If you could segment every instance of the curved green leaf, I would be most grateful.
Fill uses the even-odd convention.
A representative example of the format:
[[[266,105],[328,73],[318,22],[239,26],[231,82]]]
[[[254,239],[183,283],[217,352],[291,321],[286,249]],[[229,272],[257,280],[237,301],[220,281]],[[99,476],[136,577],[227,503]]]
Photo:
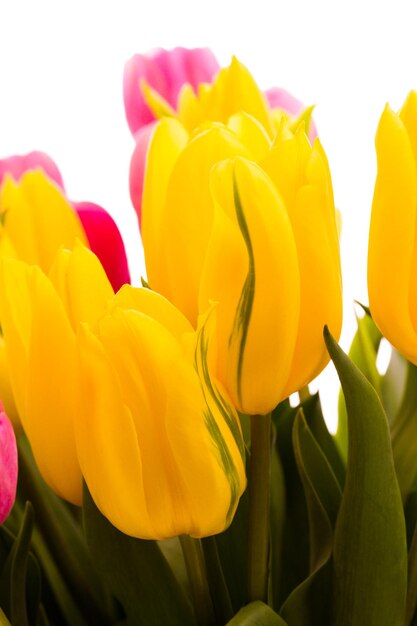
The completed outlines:
[[[417,474],[417,367],[409,362],[408,367],[406,387],[402,404],[396,417],[392,425],[392,444],[395,467],[403,501],[405,502],[414,484]]]
[[[407,582],[407,556],[405,523],[400,492],[396,478],[391,447],[388,421],[376,392],[367,379],[338,346],[326,327],[324,333],[327,348],[337,370],[345,397],[348,417],[349,439],[348,462],[345,487],[336,525],[333,555],[333,626],[399,626],[404,623]]]
[[[309,517],[310,543],[310,574],[290,595],[281,609],[282,616],[290,623],[299,626],[314,626],[318,624],[324,625],[328,623],[330,600],[330,592],[329,577],[330,572],[329,563],[332,551],[333,530],[342,495],[339,484],[328,461],[314,437],[305,419],[302,409],[300,409],[294,422],[293,439],[294,448],[297,465],[303,485]]]
[[[267,605],[259,601],[255,601],[244,607],[228,622],[226,626],[288,626],[286,621],[285,621]]]

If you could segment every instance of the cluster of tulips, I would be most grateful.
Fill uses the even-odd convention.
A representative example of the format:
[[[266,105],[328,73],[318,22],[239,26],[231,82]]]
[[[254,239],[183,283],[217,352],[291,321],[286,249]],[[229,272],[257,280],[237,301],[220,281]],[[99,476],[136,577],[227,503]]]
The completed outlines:
[[[48,156],[38,152],[0,160],[0,625],[22,626],[52,624],[154,626],[274,625],[279,626],[410,626],[417,623],[417,367],[417,289],[412,280],[417,266],[417,95],[412,91],[398,115],[387,107],[381,117],[376,140],[378,167],[369,239],[369,308],[363,304],[349,358],[337,346],[342,324],[342,290],[338,224],[328,163],[309,109],[282,88],[261,92],[251,74],[236,58],[222,70],[209,49],[178,49],[133,56],[124,69],[125,114],[135,141],[129,176],[131,197],[143,241],[146,268],[141,287],[132,287],[122,238],[111,216],[96,204],[69,200],[58,168]],[[307,387],[332,358],[342,384],[337,435],[331,436],[323,419],[319,396]],[[391,362],[382,376],[375,365],[382,336],[393,344]]]

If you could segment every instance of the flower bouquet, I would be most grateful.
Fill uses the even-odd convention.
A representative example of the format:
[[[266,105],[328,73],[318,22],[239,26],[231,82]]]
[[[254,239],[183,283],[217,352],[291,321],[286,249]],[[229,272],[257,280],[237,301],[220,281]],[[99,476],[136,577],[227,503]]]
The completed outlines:
[[[0,413],[0,625],[248,626],[252,624],[270,626],[409,626],[417,624],[417,303],[415,295],[417,183],[417,95],[412,91],[398,115],[386,107],[377,132],[378,169],[369,239],[369,305],[358,304],[358,328],[348,357],[338,345],[342,322],[342,286],[339,247],[340,218],[335,208],[329,166],[309,109],[282,88],[262,92],[247,69],[236,59],[222,69],[210,51],[179,49],[135,56],[125,66],[124,84],[126,116],[135,141],[129,176],[131,196],[142,238],[147,269],[140,288],[132,286],[122,239],[112,218],[97,204],[69,200],[58,168],[47,155],[37,152],[0,161],[0,399],[4,406]],[[329,433],[318,396],[308,385],[332,359],[341,383],[337,434]],[[383,336],[393,344],[388,370],[382,375],[375,364]]]

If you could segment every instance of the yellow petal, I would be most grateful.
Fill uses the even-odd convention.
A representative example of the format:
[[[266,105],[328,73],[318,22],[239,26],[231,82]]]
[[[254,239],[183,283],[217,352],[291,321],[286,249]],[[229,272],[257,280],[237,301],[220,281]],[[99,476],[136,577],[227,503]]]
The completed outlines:
[[[20,418],[24,423],[26,414],[26,382],[28,375],[28,365],[31,324],[31,303],[29,289],[29,283],[33,268],[29,268],[25,263],[14,259],[7,259],[2,262],[0,274],[0,316],[3,334],[5,338],[6,356],[13,393]]]
[[[116,307],[120,307],[127,310],[134,310],[145,314],[161,323],[167,329],[179,340],[185,333],[192,333],[193,329],[186,317],[165,298],[161,295],[148,289],[140,288],[136,288],[129,285],[124,285],[115,296],[111,304],[110,311]]]
[[[206,92],[202,98],[202,102],[205,118],[225,123],[234,114],[240,111],[244,111],[257,119],[272,137],[273,125],[268,105],[265,97],[246,67],[233,57],[230,66],[221,70],[216,77],[210,90]]]
[[[415,293],[415,253],[417,190],[417,174],[413,151],[407,131],[399,117],[386,106],[380,121],[376,137],[378,171],[373,201],[369,241],[368,264],[368,287],[370,306],[373,317],[381,331],[398,350],[413,362],[417,362],[417,339],[416,326],[417,308],[414,301],[410,309],[410,285],[412,281]]]
[[[276,140],[274,146],[261,162],[262,167],[268,172],[284,200],[287,207],[296,244],[300,271],[300,292],[301,296],[299,330],[291,372],[284,395],[289,395],[309,382],[321,371],[328,360],[322,333],[326,323],[337,338],[340,334],[342,318],[342,302],[339,251],[336,218],[330,174],[326,157],[318,139],[311,148],[303,129],[299,129],[295,135],[283,137]]]
[[[164,260],[164,252],[161,242],[160,234],[162,214],[165,206],[167,185],[174,165],[188,140],[188,134],[181,124],[175,120],[167,119],[159,123],[154,131],[148,151],[145,173],[142,213],[142,238],[144,249],[148,280],[152,288],[160,292],[164,291],[166,268]]]
[[[74,330],[78,327],[79,322],[86,322],[93,325],[98,317],[103,314],[114,293],[106,274],[100,262],[94,253],[77,241],[72,251],[61,249],[57,255],[51,269],[49,276],[63,303]]]
[[[230,117],[227,124],[230,129],[237,134],[241,143],[247,147],[250,152],[252,160],[258,162],[264,157],[270,146],[270,140],[263,126],[252,116],[244,112],[239,112]]]
[[[26,420],[24,426],[31,444],[38,466],[44,478],[56,493],[73,503],[80,505],[82,500],[81,485],[81,474],[76,454],[73,424],[75,387],[75,337],[61,301],[50,282],[39,269],[35,266],[29,285],[31,304],[31,332],[28,365]]]
[[[172,117],[176,115],[175,111],[167,101],[163,98],[159,92],[151,87],[145,80],[141,80],[140,85],[145,101],[148,106],[151,110],[155,117],[155,118],[160,119],[164,117]]]
[[[7,415],[11,421],[16,432],[20,426],[20,421],[12,389],[9,370],[4,342],[4,338],[0,336],[0,399],[5,409]]]
[[[40,171],[30,171],[23,175],[18,183],[7,176],[0,191],[0,211],[5,213],[4,228],[13,245],[19,258],[30,264],[37,264],[47,273],[55,256],[61,245],[68,249],[72,248],[77,238],[87,245],[86,237],[80,222],[75,212],[64,196],[61,190]]]
[[[269,177],[255,164],[240,158],[219,163],[212,173],[212,192],[218,206],[227,216],[219,219],[213,231],[202,281],[201,303],[210,299],[218,301],[219,378],[224,382],[237,408],[244,413],[266,413],[273,409],[283,397],[294,350],[299,318],[299,273],[295,242],[287,212]],[[221,265],[218,260],[230,246],[233,251]],[[230,237],[232,222],[240,236],[240,251],[236,234]],[[236,270],[235,285],[228,291],[230,276]]]
[[[160,291],[184,313],[195,328],[197,323],[198,311],[198,297],[200,278],[213,218],[213,209],[209,186],[209,173],[214,164],[224,158],[237,155],[248,156],[248,151],[238,140],[236,135],[223,126],[216,124],[196,136],[187,146],[181,154],[173,168],[167,192],[165,212],[161,221],[161,240],[165,254],[165,283]]]
[[[136,432],[130,411],[122,400],[120,388],[114,369],[101,344],[88,328],[83,326],[78,336],[78,347],[80,370],[75,419],[75,427],[78,455],[81,468],[91,494],[96,504],[103,514],[118,528],[129,535],[151,539],[153,535],[149,519],[142,477],[142,461]],[[138,396],[137,403],[142,400]]]
[[[412,149],[413,149],[414,158],[417,163],[417,94],[415,91],[411,91],[406,99],[400,112],[399,116],[405,127],[408,134]]]

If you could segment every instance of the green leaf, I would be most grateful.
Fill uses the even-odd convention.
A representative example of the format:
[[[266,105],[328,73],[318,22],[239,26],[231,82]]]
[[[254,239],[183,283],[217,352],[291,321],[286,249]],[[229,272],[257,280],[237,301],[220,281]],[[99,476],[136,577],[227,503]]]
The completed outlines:
[[[284,620],[267,605],[259,601],[255,601],[244,607],[228,622],[226,626],[288,626]]]
[[[29,626],[29,620],[27,602],[27,577],[30,545],[34,521],[33,509],[31,504],[27,501],[21,527],[18,535],[12,546],[7,560],[1,574],[0,585],[2,592],[7,597],[1,601],[4,608],[14,626]],[[35,594],[38,605],[40,598],[40,593],[39,580]]]
[[[334,438],[328,431],[322,412],[319,394],[314,394],[301,404],[308,427],[310,428],[315,440],[320,447],[330,465],[339,485],[343,488],[345,477],[345,466]]]
[[[412,489],[416,479],[417,473],[417,367],[409,362],[408,369],[406,387],[402,404],[396,417],[393,422],[391,436],[395,467],[403,501],[405,502]]]
[[[381,333],[364,307],[365,315],[361,318],[357,316],[357,324],[358,328],[351,345],[349,352],[349,358],[354,363],[377,390],[380,391],[380,376],[376,367],[376,361],[378,349],[382,338]],[[346,463],[348,444],[347,421],[346,407],[344,397],[341,391],[339,397],[338,414],[338,427],[336,435],[336,440],[343,459]]]
[[[333,625],[338,626],[360,626],[364,625],[399,626],[404,623],[407,582],[407,556],[405,523],[400,493],[394,467],[388,422],[378,395],[367,379],[342,351],[332,337],[326,327],[324,333],[327,348],[337,370],[345,397],[348,417],[349,439],[348,461],[345,487],[336,525],[333,556]]]
[[[309,576],[309,537],[308,514],[301,480],[297,468],[292,441],[292,434],[295,417],[298,409],[292,408],[286,400],[273,411],[272,416],[276,434],[275,446],[283,471],[285,486],[285,517],[282,532],[282,542],[277,542],[276,547],[281,553],[272,554],[272,566],[276,568],[276,564],[280,562],[280,571],[273,569],[271,573],[272,585],[272,607],[278,609],[294,589]]]
[[[327,624],[330,610],[329,562],[332,550],[333,531],[342,495],[339,484],[328,461],[313,435],[305,419],[302,408],[300,409],[295,420],[293,433],[294,449],[298,468],[303,485],[308,509],[310,534],[310,575],[292,592],[280,611],[283,617],[290,623],[299,626],[311,626]]]
[[[135,539],[120,532],[99,512],[85,485],[83,506],[84,520],[87,542],[95,563],[103,578],[121,603],[126,614],[127,626],[159,626],[164,623],[174,626],[196,626],[191,608],[173,573],[155,541]]]
[[[416,594],[417,586],[417,527],[416,525],[414,532],[408,556],[408,579],[407,600],[405,626],[411,625],[413,621],[413,617],[416,615],[417,605],[417,592]]]
[[[392,352],[389,364],[386,372],[381,378],[381,382],[380,386],[382,402],[388,418],[389,422],[393,422],[399,411],[402,402],[405,389],[408,369],[408,362],[396,349],[392,347]]]
[[[117,617],[112,601],[108,598],[89,554],[81,526],[66,504],[50,490],[42,478],[36,466],[26,437],[20,435],[18,439],[19,461],[19,489],[22,495],[31,500],[36,512],[37,527],[45,542],[65,582],[68,586],[87,620],[91,622],[97,622],[103,625],[113,623]]]

